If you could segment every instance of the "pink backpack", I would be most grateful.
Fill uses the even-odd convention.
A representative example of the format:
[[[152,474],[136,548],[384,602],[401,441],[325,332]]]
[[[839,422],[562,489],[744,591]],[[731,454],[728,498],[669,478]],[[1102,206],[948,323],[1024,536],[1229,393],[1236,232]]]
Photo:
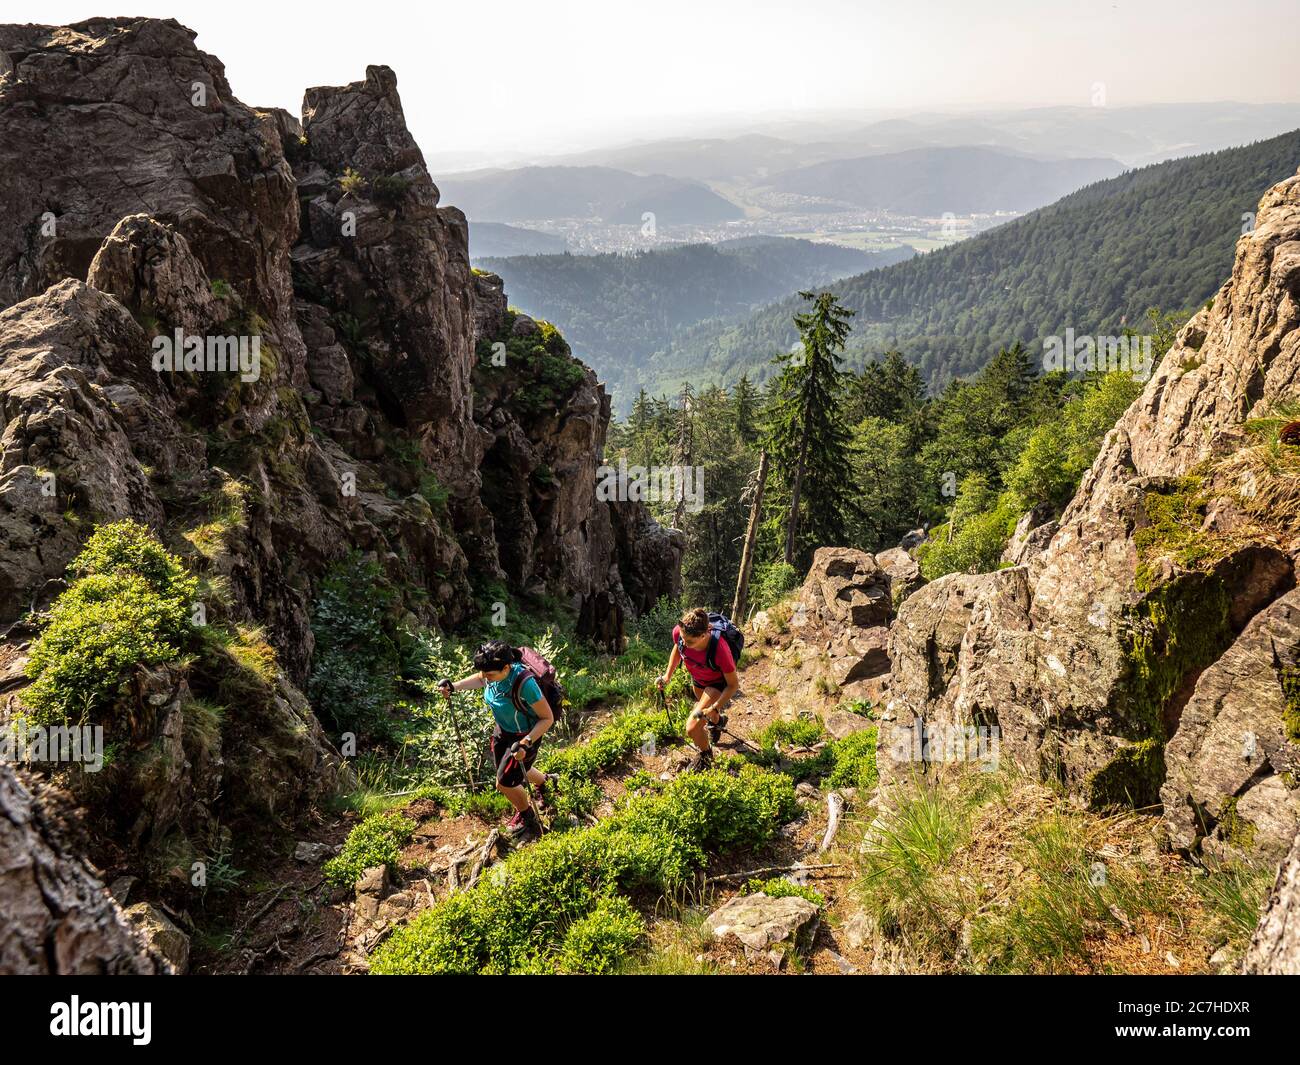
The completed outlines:
[[[516,660],[524,667],[517,675],[511,689],[510,696],[516,708],[521,712],[531,717],[536,716],[522,698],[522,686],[530,676],[537,680],[543,696],[549,705],[557,723],[561,720],[566,696],[563,687],[559,684],[557,671],[553,665],[535,649],[526,646],[515,649]]]

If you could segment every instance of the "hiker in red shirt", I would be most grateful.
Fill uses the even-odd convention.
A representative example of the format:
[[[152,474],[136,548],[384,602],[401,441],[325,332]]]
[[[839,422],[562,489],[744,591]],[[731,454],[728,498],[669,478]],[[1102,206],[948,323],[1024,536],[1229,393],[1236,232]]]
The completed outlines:
[[[728,719],[722,711],[739,690],[739,682],[732,639],[743,645],[743,639],[728,620],[719,616],[715,622],[704,608],[695,608],[684,614],[672,634],[674,644],[666,673],[657,682],[661,689],[666,688],[679,665],[684,665],[691,678],[696,703],[686,722],[686,733],[699,751],[695,767],[706,768],[712,761],[712,745],[719,741]],[[728,630],[735,632],[735,638],[728,635]]]

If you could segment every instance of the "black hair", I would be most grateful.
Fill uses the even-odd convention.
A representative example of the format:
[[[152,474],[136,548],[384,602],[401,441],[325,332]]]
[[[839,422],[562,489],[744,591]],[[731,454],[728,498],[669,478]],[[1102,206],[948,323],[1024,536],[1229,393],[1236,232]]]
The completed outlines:
[[[478,672],[494,671],[505,668],[519,659],[515,649],[505,642],[498,640],[493,640],[480,645],[473,656],[473,666]]]

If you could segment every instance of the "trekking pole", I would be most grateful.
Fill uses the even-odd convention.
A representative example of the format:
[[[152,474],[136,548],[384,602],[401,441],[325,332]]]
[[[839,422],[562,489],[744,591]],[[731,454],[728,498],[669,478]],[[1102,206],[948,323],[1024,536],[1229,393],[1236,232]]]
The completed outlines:
[[[750,742],[723,727],[719,730],[721,734],[729,737],[747,747],[756,754],[762,756],[762,750]]]

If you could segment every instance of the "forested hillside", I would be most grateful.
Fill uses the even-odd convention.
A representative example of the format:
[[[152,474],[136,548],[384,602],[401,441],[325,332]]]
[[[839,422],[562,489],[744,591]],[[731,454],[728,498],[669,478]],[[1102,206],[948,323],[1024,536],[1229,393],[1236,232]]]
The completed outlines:
[[[578,356],[593,366],[614,396],[616,408],[626,410],[638,388],[641,361],[669,344],[683,329],[706,320],[732,320],[759,305],[804,287],[824,285],[847,275],[899,262],[913,254],[908,248],[879,252],[864,252],[835,245],[775,237],[757,237],[726,241],[711,245],[689,245],[630,254],[524,256],[481,260],[479,265],[501,275],[514,303],[524,310],[552,322],[563,331]]]
[[[998,350],[1018,341],[1035,350],[1042,338],[1072,327],[1079,333],[1109,335],[1140,322],[1148,307],[1191,310],[1213,294],[1230,268],[1235,241],[1250,224],[1259,197],[1271,184],[1294,172],[1300,161],[1300,132],[1293,132],[1245,147],[1146,167],[1085,188],[1040,211],[972,239],[892,267],[839,282],[831,289],[856,316],[848,349],[850,362],[896,347],[918,366],[931,389],[978,369]],[[673,390],[682,379],[732,381],[748,370],[760,381],[769,371],[767,359],[796,340],[790,319],[798,301],[793,296],[733,326],[705,325],[689,332],[656,358],[648,373],[655,389]]]

